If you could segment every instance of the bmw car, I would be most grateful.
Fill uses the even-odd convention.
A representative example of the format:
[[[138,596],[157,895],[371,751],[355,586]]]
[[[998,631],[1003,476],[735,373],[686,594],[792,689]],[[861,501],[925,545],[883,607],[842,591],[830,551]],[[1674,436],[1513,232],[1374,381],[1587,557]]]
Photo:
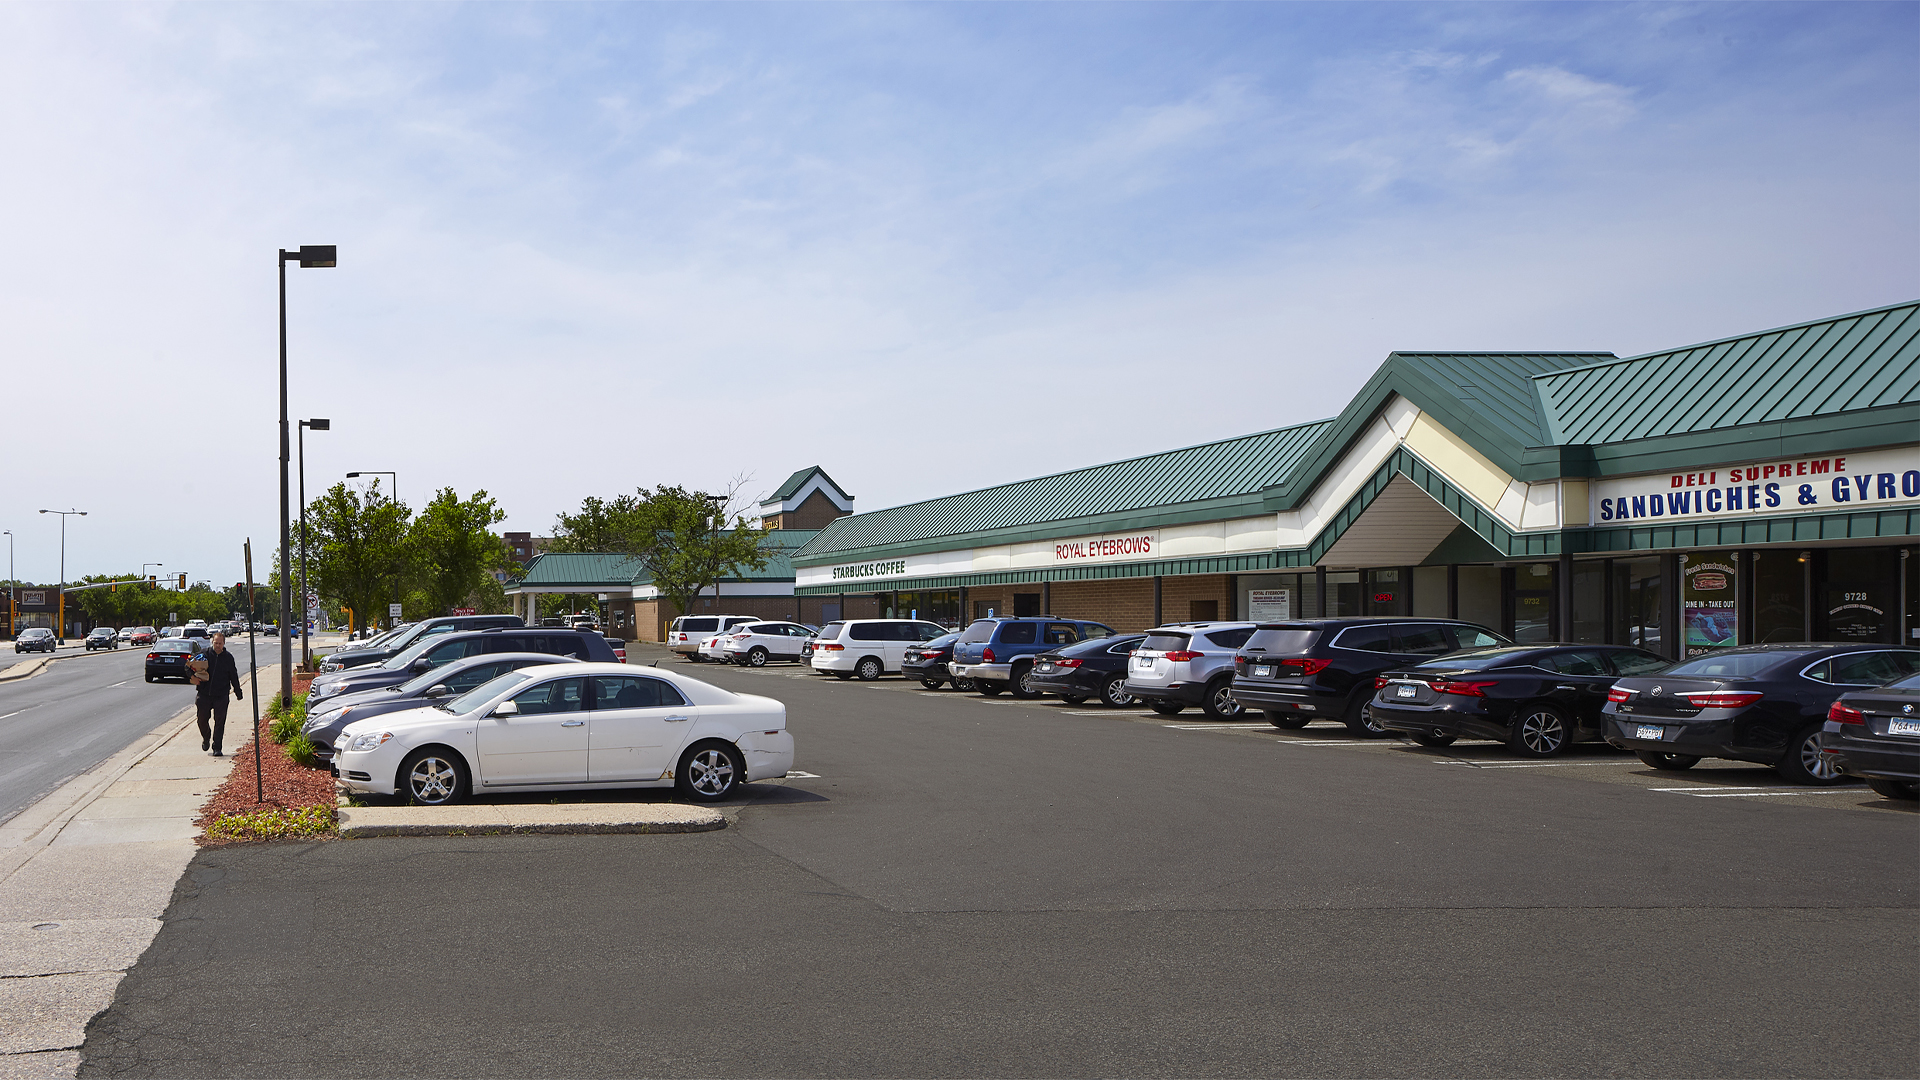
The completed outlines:
[[[1836,759],[1837,766],[1848,775],[1862,777],[1873,791],[1888,798],[1912,801],[1920,798],[1920,675],[1914,675],[1875,689],[1852,692],[1839,697],[1830,708],[1819,739],[1820,750]]]

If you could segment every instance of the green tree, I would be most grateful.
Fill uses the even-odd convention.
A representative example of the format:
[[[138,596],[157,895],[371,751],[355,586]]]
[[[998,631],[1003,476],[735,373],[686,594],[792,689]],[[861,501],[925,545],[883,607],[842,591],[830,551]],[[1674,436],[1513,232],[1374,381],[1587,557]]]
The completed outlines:
[[[584,500],[578,514],[558,514],[549,551],[572,553],[629,553],[635,537],[644,527],[640,512],[646,495],[643,488],[638,495],[620,495],[609,501],[591,495]]]
[[[665,484],[612,500],[586,499],[579,514],[557,516],[554,550],[622,553],[632,557],[653,584],[684,613],[690,611],[699,593],[725,578],[735,576],[744,568],[763,569],[767,560],[760,547],[769,530],[750,526],[743,515],[729,515],[742,486],[738,483],[716,497]]]
[[[389,600],[400,600],[405,594],[409,569],[408,512],[406,505],[384,497],[376,480],[364,496],[339,482],[307,506],[307,575],[310,589],[351,609],[359,626],[371,625],[384,615]]]
[[[442,488],[414,521],[409,534],[410,563],[417,577],[411,594],[420,598],[427,616],[448,615],[453,607],[480,607],[488,586],[500,591],[490,572],[505,563],[506,555],[501,538],[490,529],[506,517],[485,490],[476,491],[469,499],[462,501],[452,488]]]

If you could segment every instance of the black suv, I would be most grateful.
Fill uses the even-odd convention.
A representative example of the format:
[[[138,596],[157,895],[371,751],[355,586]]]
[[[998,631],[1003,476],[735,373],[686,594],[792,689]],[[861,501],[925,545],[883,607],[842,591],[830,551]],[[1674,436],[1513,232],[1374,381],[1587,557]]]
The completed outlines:
[[[326,657],[320,668],[323,674],[382,662],[413,646],[426,636],[499,627],[523,627],[524,621],[516,615],[472,615],[432,618],[414,624],[376,649],[341,650]]]
[[[581,661],[613,663],[620,662],[605,638],[590,631],[555,628],[518,626],[436,635],[416,642],[412,647],[379,664],[318,676],[309,690],[309,712],[316,711],[319,702],[342,693],[363,691],[402,684],[429,670],[465,657],[491,653],[541,653],[568,656]]]
[[[1317,719],[1339,719],[1358,737],[1382,737],[1390,732],[1370,719],[1366,707],[1374,691],[1374,676],[1391,669],[1410,666],[1456,650],[1511,644],[1506,638],[1478,624],[1450,620],[1401,617],[1350,617],[1260,624],[1236,656],[1231,696],[1246,707],[1263,710],[1270,723],[1282,729],[1298,729]]]

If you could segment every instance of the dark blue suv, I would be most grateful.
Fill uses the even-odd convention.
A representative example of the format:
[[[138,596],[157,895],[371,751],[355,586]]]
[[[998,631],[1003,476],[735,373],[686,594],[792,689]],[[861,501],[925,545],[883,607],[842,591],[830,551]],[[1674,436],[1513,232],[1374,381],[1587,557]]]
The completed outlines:
[[[1108,626],[1087,621],[1038,616],[986,618],[973,621],[955,643],[949,670],[955,679],[972,678],[979,693],[991,697],[1010,689],[1016,698],[1038,698],[1045,692],[1029,684],[1034,658],[1040,653],[1088,639],[1114,636],[1116,632]]]

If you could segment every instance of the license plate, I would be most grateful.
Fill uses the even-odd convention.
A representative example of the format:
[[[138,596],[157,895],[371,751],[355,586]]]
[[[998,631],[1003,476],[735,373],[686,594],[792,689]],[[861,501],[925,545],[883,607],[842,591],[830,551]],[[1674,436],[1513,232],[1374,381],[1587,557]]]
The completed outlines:
[[[1037,666],[1037,670],[1041,672],[1050,672],[1054,669],[1054,665],[1050,663],[1043,663]]]
[[[1256,677],[1272,677],[1274,668],[1270,665],[1257,665],[1252,668],[1252,675]]]
[[[1660,740],[1664,735],[1664,728],[1660,726],[1638,725],[1635,732],[1635,739]]]
[[[1888,726],[1888,735],[1920,735],[1920,722],[1903,720],[1890,720]]]
[[[1153,659],[1149,657],[1133,657],[1132,664],[1134,668],[1144,670],[1151,670],[1154,665]]]
[[[1396,693],[1398,698],[1410,699],[1416,697],[1416,690],[1413,686],[1407,685],[1402,685],[1397,687]]]

